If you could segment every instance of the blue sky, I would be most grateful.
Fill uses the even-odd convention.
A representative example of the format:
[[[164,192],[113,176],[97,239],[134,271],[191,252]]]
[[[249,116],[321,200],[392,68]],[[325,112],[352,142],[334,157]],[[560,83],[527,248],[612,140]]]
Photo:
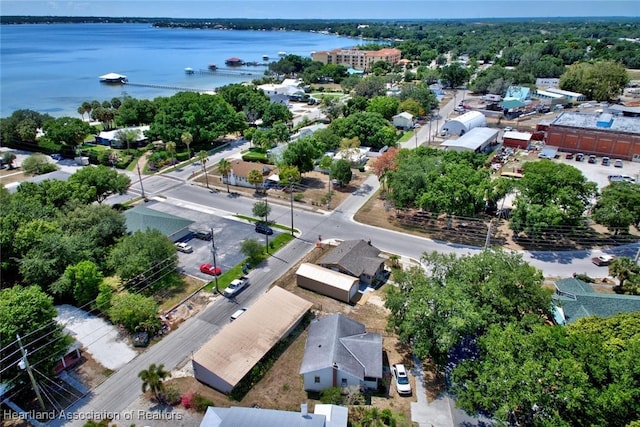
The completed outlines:
[[[618,16],[635,17],[640,16],[640,0],[607,1],[599,0],[543,0],[531,1],[511,0],[477,1],[461,0],[342,0],[300,0],[280,1],[258,0],[248,1],[224,0],[109,0],[59,1],[21,0],[0,0],[0,15],[75,16],[173,17],[178,18],[250,18],[361,19],[428,19],[466,18],[550,17]]]

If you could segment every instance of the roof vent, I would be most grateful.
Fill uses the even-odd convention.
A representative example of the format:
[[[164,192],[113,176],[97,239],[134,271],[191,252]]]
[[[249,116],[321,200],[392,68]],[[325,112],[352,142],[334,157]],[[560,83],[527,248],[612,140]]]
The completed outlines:
[[[596,126],[599,128],[611,128],[613,121],[613,115],[609,113],[603,113],[601,114],[600,114],[597,120]]]
[[[301,403],[300,407],[301,409],[301,413],[302,417],[307,417],[308,415],[308,404],[306,403]]]

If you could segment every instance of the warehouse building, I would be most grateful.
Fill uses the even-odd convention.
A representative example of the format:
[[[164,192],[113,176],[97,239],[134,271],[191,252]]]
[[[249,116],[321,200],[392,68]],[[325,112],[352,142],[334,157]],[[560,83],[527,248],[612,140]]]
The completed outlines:
[[[597,113],[593,114],[572,112],[564,112],[548,125],[546,145],[558,147],[561,151],[590,154],[624,160],[640,162],[640,118],[632,117],[615,116],[607,113],[601,114]]]
[[[470,111],[461,115],[454,119],[447,121],[442,128],[443,134],[456,135],[461,136],[476,127],[486,127],[487,123],[486,117],[481,112],[475,111]]]
[[[478,153],[488,152],[491,146],[496,145],[499,132],[499,130],[486,127],[478,127],[470,130],[470,131],[459,138],[454,140],[446,140],[440,146],[448,150],[459,151],[470,151]]]
[[[527,149],[530,143],[532,138],[532,134],[527,132],[508,131],[503,134],[503,146],[507,147],[523,149]]]

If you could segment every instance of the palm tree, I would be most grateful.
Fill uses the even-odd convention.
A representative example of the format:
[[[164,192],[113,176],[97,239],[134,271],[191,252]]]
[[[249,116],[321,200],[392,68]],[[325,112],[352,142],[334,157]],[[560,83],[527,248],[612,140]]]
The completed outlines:
[[[175,164],[175,157],[176,143],[172,141],[168,141],[165,146],[166,150],[169,154],[171,157],[171,163],[172,165]]]
[[[169,376],[170,372],[164,370],[164,363],[157,366],[153,362],[147,370],[143,370],[138,373],[138,377],[142,380],[142,392],[145,393],[149,389],[153,394],[157,401],[164,402],[164,385],[162,381]]]
[[[251,184],[255,186],[256,192],[258,192],[258,186],[263,183],[263,176],[261,172],[257,169],[254,169],[248,172],[247,181]]]
[[[81,116],[83,121],[84,119],[84,115],[85,111],[84,107],[80,106],[81,107],[78,107],[77,111]]]
[[[198,159],[200,160],[204,174],[205,175],[206,187],[209,188],[208,177],[206,167],[206,163],[208,159],[208,152],[204,150],[203,150],[198,153]]]
[[[232,169],[231,164],[227,159],[223,159],[219,161],[218,167],[219,173],[224,177],[222,178],[226,178],[227,192],[230,193],[229,186],[229,179],[228,179]]]
[[[188,152],[188,159],[192,158],[191,157],[190,150],[190,145],[193,141],[193,137],[191,133],[187,132],[186,132],[181,135],[181,141],[187,146]]]
[[[633,276],[640,273],[640,267],[633,258],[625,257],[618,257],[613,260],[609,266],[609,274],[617,278],[619,282],[620,289],[624,289],[624,282],[629,279]]]

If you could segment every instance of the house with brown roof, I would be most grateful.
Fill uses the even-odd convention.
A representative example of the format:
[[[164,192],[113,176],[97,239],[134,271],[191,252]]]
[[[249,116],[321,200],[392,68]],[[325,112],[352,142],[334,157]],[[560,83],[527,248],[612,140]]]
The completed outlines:
[[[231,172],[227,177],[222,176],[222,183],[237,186],[254,188],[254,185],[249,183],[248,178],[250,171],[254,170],[258,170],[262,175],[264,177],[268,176],[272,169],[267,165],[254,162],[249,162],[242,160],[234,160],[230,162],[231,166]]]
[[[385,270],[384,266],[385,258],[380,256],[380,250],[372,245],[370,241],[358,240],[343,241],[339,246],[333,248],[318,261],[318,265],[359,279],[360,283],[368,286],[375,284],[376,280],[382,280],[385,275]]]

